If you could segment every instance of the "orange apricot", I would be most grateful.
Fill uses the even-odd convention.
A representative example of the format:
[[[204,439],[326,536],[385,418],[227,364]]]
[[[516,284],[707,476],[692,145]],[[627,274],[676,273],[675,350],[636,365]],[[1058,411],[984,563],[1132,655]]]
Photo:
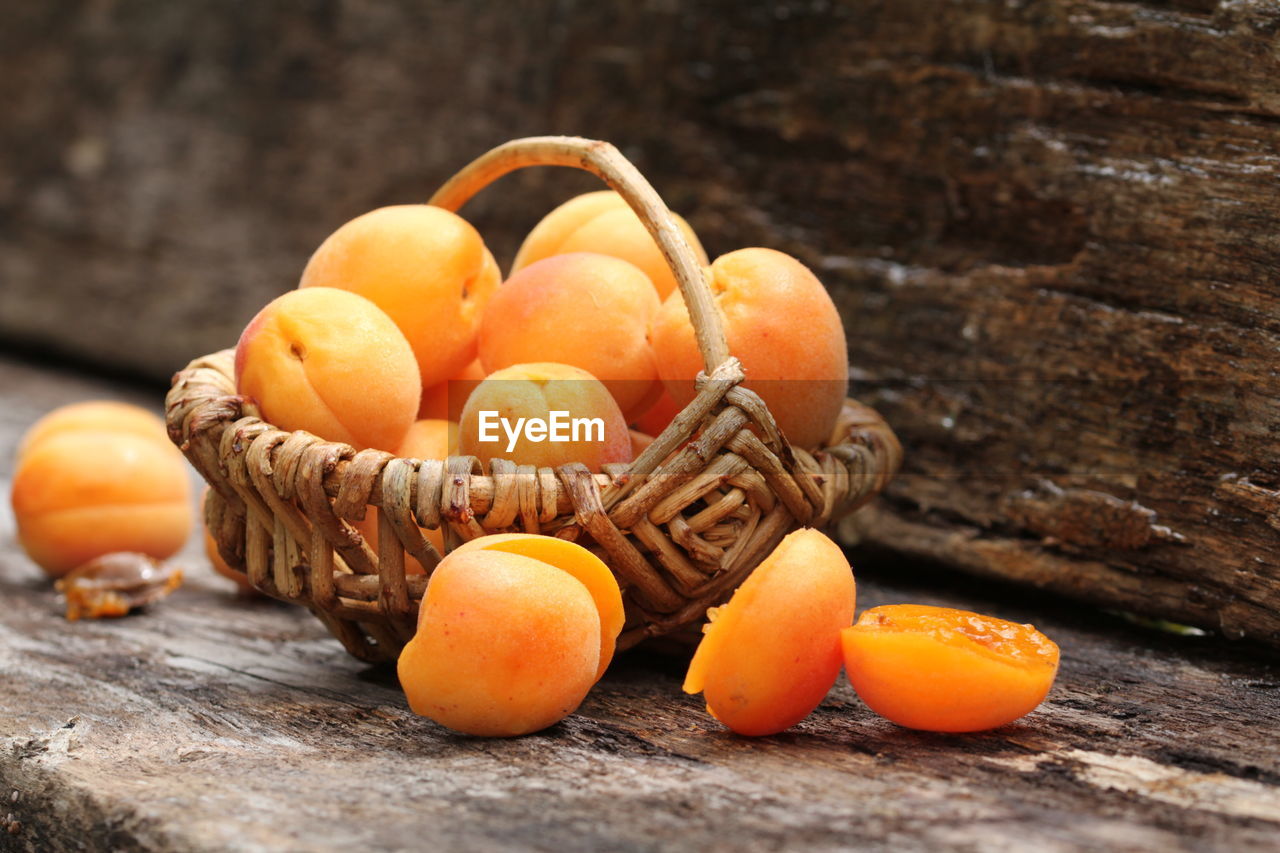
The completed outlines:
[[[600,614],[587,588],[570,573],[536,559],[503,551],[479,550],[449,555],[439,564],[428,582],[418,629],[399,657],[397,670],[411,710],[455,731],[482,736],[517,736],[547,728],[574,711],[595,682],[600,652]]]
[[[351,291],[372,300],[396,323],[414,351],[424,389],[458,375],[476,356],[476,333],[485,302],[501,280],[500,271],[476,230],[457,214],[431,205],[411,204],[379,208],[347,222],[325,240],[310,259],[302,275],[300,287],[333,287]]]
[[[614,655],[616,640],[623,626],[625,615],[619,586],[615,577],[606,564],[585,548],[576,543],[550,536],[522,533],[485,535],[460,545],[451,554],[458,554],[484,550],[519,554],[549,564],[569,573],[583,584],[591,595],[599,613],[601,636],[601,643],[597,679],[603,675]]]
[[[848,357],[844,330],[834,303],[818,279],[796,259],[771,249],[749,248],[723,255],[711,265],[711,285],[716,306],[721,310],[729,350],[741,360],[746,376],[745,386],[760,395],[789,441],[806,449],[818,448],[830,435],[847,393]],[[650,337],[658,369],[664,385],[680,409],[694,398],[694,379],[703,366],[687,309],[678,290],[668,297],[650,325]]]
[[[167,446],[172,446],[163,420],[151,412],[138,406],[117,401],[99,400],[75,403],[57,408],[36,421],[23,436],[16,453],[16,458],[20,460],[29,449],[47,437],[58,434],[87,430],[130,433],[155,440]]]
[[[513,274],[538,261],[555,255],[576,252],[594,252],[625,260],[641,270],[650,280],[659,297],[664,298],[677,288],[676,280],[656,243],[639,218],[616,192],[605,190],[580,195],[564,203],[545,216],[524,240],[510,269]],[[683,218],[673,214],[677,223],[700,262],[705,265],[709,260],[694,231]]]
[[[60,577],[89,560],[116,551],[136,551],[162,560],[179,551],[191,532],[190,484],[184,459],[174,446],[143,435],[87,429],[52,433],[29,446],[16,468],[12,490],[12,504],[21,544],[33,561],[52,577]]]
[[[424,419],[413,422],[399,447],[394,451],[398,457],[426,460],[443,460],[453,453],[457,443],[458,424],[446,420]],[[379,546],[378,509],[370,507],[367,511],[364,519],[352,523],[375,551]],[[442,528],[420,528],[425,538],[443,555],[445,548]],[[421,574],[425,569],[417,559],[405,553],[405,574]]]
[[[866,610],[855,625],[841,632],[847,675],[856,692],[873,711],[904,727],[941,732],[964,732],[984,730],[1004,725],[1030,712],[1044,699],[1054,680],[1059,662],[1059,647],[1033,627],[956,609],[918,605],[887,605]]]
[[[642,432],[655,437],[660,435],[681,410],[680,406],[674,401],[664,387],[662,392],[648,410],[634,421],[633,425]]]
[[[607,255],[579,252],[557,255],[533,263],[514,273],[493,296],[485,310],[479,333],[479,355],[486,372],[533,361],[554,361],[586,370],[606,385],[628,421],[647,410],[661,390],[647,334],[648,324],[661,305],[647,277],[631,263]]]
[[[523,464],[552,467],[579,461],[595,472],[604,464],[631,461],[630,435],[618,405],[603,384],[586,371],[568,365],[546,362],[515,365],[492,373],[473,392],[464,408],[459,437],[459,453],[478,457],[483,463],[499,457]]]
[[[848,562],[839,546],[817,530],[801,529],[788,535],[735,592],[727,604],[708,611],[710,621],[690,665],[684,684],[685,693],[703,693],[711,715],[739,734],[757,736],[781,732],[808,716],[829,692],[838,675],[841,661],[840,630],[852,624],[855,602],[855,583]]]
[[[288,292],[265,306],[245,329],[236,348],[235,365],[237,391],[256,400],[265,419],[282,430],[305,430],[329,441],[344,442],[358,448],[396,449],[416,417],[421,391],[417,362],[404,336],[388,316],[369,300],[350,292],[332,288],[316,287]]]
[[[479,360],[475,359],[457,375],[450,379],[427,387],[423,389],[418,415],[418,419],[460,421],[462,410],[468,397],[487,375]]]

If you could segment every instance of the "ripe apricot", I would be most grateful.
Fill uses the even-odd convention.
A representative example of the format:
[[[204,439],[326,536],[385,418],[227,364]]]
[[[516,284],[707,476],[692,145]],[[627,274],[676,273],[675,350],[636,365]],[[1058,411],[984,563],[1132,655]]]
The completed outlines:
[[[299,287],[329,287],[346,289],[372,300],[396,323],[414,351],[424,389],[458,375],[476,356],[476,332],[485,303],[500,281],[500,271],[476,230],[457,214],[431,205],[415,204],[379,208],[347,222],[325,240],[307,263]]]
[[[746,248],[720,257],[711,265],[711,285],[716,305],[722,314],[729,350],[741,360],[746,376],[745,386],[760,395],[789,441],[802,448],[817,448],[829,437],[847,394],[848,358],[844,329],[834,303],[818,279],[800,262],[783,253],[763,248]],[[677,405],[682,408],[694,398],[694,378],[703,367],[689,314],[678,290],[665,301],[650,326],[650,337],[660,377]]]
[[[423,389],[418,415],[418,419],[460,421],[462,411],[466,401],[471,393],[487,375],[479,360],[475,359],[457,375],[448,380],[427,387]]]
[[[649,321],[661,305],[647,277],[636,266],[608,255],[580,252],[549,257],[516,271],[493,296],[485,310],[479,333],[479,356],[486,372],[533,361],[553,361],[582,368],[604,383],[629,421],[646,410],[661,390],[647,334]]]
[[[432,574],[424,596],[418,630],[399,656],[398,675],[412,710],[458,732],[486,736],[516,736],[544,729],[576,710],[597,677],[600,649],[600,614],[587,588],[568,572],[527,556],[484,549],[448,555]]]
[[[1059,647],[1033,627],[956,609],[918,605],[887,605],[866,610],[855,625],[841,632],[847,675],[856,692],[873,711],[904,727],[941,732],[964,732],[984,730],[1007,724],[1033,710],[1045,697],[1055,677],[1059,660]]]
[[[333,288],[313,287],[284,294],[265,306],[243,331],[236,350],[235,371],[238,392],[256,400],[265,419],[282,430],[305,430],[327,440],[391,451],[398,447],[415,418],[422,390],[417,365],[408,342],[390,318],[369,300],[350,292]]]
[[[814,529],[801,529],[788,535],[735,592],[728,604],[707,612],[711,620],[690,665],[683,688],[688,693],[703,692],[711,715],[739,734],[758,736],[781,732],[808,716],[829,692],[838,675],[841,661],[840,630],[852,624],[855,602],[855,583],[847,560],[837,544]]]
[[[681,410],[680,406],[674,401],[664,387],[662,392],[651,406],[639,417],[634,420],[633,425],[642,432],[655,437],[660,435]]]
[[[20,542],[30,557],[50,575],[58,578],[89,560],[116,551],[136,551],[162,560],[179,551],[191,532],[190,486],[185,461],[174,446],[145,435],[89,429],[51,433],[30,445],[18,463],[13,482],[12,501]]]
[[[522,464],[553,467],[579,461],[595,472],[606,463],[631,461],[630,435],[618,406],[603,384],[588,372],[572,366],[551,362],[516,365],[494,372],[481,383],[467,401],[460,426],[459,448],[461,455],[474,455],[485,463],[494,458],[503,458]]]
[[[627,261],[641,270],[650,280],[659,297],[664,298],[677,288],[676,280],[656,243],[639,218],[616,192],[605,190],[580,195],[564,203],[545,216],[525,239],[516,256],[511,271],[512,275],[535,262],[555,255],[576,252],[593,252],[612,256]],[[673,214],[699,261],[705,265],[709,260],[694,231],[683,218]]]
[[[616,640],[624,624],[624,610],[619,586],[615,577],[606,564],[581,545],[554,537],[535,534],[514,533],[483,536],[460,545],[451,553],[458,554],[481,550],[514,553],[544,562],[569,573],[583,584],[591,595],[599,613],[601,641],[597,679],[603,675],[614,655]]]
[[[400,446],[393,451],[399,457],[426,460],[443,460],[453,453],[457,442],[458,425],[448,420],[424,419],[413,422]],[[356,528],[375,550],[379,547],[378,509],[370,507],[366,512],[365,519],[353,523]],[[426,539],[443,555],[445,548],[442,528],[420,528]],[[424,573],[424,568],[418,560],[405,553],[405,574]]]
[[[91,430],[134,434],[155,440],[166,446],[171,446],[164,422],[158,416],[138,406],[115,401],[100,400],[80,402],[63,406],[50,412],[35,422],[24,435],[16,453],[16,458],[20,460],[30,448],[49,436],[69,432]]]

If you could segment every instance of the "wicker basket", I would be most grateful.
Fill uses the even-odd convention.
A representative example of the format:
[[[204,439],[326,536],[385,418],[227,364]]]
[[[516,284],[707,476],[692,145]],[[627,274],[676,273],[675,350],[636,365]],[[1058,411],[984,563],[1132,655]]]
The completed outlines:
[[[446,549],[484,534],[513,531],[539,532],[579,541],[605,559],[622,585],[628,616],[619,649],[692,625],[733,590],[788,532],[800,526],[817,526],[864,503],[882,489],[900,465],[901,446],[880,415],[852,400],[847,401],[829,447],[812,454],[790,446],[759,397],[741,386],[744,371],[729,350],[704,272],[657,194],[635,168],[608,143],[565,137],[517,139],[483,155],[452,178],[429,202],[455,211],[484,186],[512,170],[532,165],[570,166],[591,171],[620,193],[650,229],[675,273],[692,318],[707,371],[699,376],[697,396],[635,461],[594,474],[579,463],[540,469],[495,459],[486,470],[474,456],[422,461],[322,440],[306,432],[284,432],[263,421],[252,400],[236,395],[231,349],[197,359],[176,375],[166,402],[168,433],[210,485],[205,519],[224,559],[269,596],[308,606],[356,658],[371,661],[393,660],[413,632],[427,576],[404,574],[406,551],[430,570],[441,558],[418,527],[443,528]],[[375,552],[352,525],[372,506],[379,508],[379,547]]]

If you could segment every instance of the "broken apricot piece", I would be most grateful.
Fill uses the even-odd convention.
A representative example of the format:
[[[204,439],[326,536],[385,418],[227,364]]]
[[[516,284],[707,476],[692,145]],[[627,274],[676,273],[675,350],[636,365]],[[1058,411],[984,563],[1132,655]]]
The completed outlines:
[[[841,661],[840,630],[852,624],[855,604],[855,582],[848,562],[838,544],[814,529],[801,529],[787,536],[741,585],[726,605],[707,611],[711,621],[689,667],[683,690],[689,693],[703,692],[710,714],[738,734],[757,736],[781,732],[808,716],[826,696],[838,676]]]
[[[597,680],[606,670],[614,655],[616,640],[623,626],[625,616],[620,589],[615,577],[606,564],[581,545],[559,538],[535,534],[514,533],[484,536],[464,543],[451,553],[458,554],[482,550],[514,553],[547,563],[568,573],[582,583],[591,595],[599,614],[601,638]]]
[[[440,562],[428,582],[417,632],[401,653],[396,669],[412,711],[453,730],[474,735],[508,737],[532,733],[552,725],[575,710],[594,683],[600,654],[600,614],[587,588],[567,571],[520,554],[481,549],[464,553],[453,553]]]
[[[1030,712],[1044,699],[1055,678],[1059,661],[1059,647],[1033,627],[958,609],[907,604],[876,607],[864,612],[856,625],[841,632],[847,674],[855,691],[873,711],[904,727],[939,732],[965,732],[985,730],[1007,724]]]

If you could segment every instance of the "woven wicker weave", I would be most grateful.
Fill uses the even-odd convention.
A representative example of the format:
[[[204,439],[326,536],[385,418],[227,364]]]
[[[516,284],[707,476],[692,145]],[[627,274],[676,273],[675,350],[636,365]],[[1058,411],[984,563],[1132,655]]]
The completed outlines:
[[[539,469],[495,459],[486,470],[473,456],[421,461],[321,440],[310,433],[280,431],[261,419],[253,401],[236,395],[231,349],[197,359],[175,376],[166,406],[169,434],[211,486],[205,519],[226,562],[267,595],[308,606],[358,659],[392,660],[412,635],[427,576],[404,574],[406,551],[430,570],[441,558],[418,527],[443,528],[446,548],[487,533],[519,531],[544,533],[579,541],[604,558],[622,585],[629,618],[618,648],[679,630],[702,619],[707,608],[724,599],[788,532],[800,526],[818,526],[859,506],[881,490],[899,467],[902,450],[888,425],[872,410],[849,399],[828,447],[812,454],[790,446],[759,397],[741,385],[744,371],[729,350],[703,271],[665,206],[639,172],[608,143],[564,137],[520,139],[494,149],[459,172],[430,201],[455,211],[482,187],[514,169],[532,165],[571,166],[593,172],[621,194],[649,227],[679,281],[708,371],[699,376],[697,396],[635,461],[594,474],[581,464]],[[379,547],[375,552],[353,526],[371,506],[379,508]]]

